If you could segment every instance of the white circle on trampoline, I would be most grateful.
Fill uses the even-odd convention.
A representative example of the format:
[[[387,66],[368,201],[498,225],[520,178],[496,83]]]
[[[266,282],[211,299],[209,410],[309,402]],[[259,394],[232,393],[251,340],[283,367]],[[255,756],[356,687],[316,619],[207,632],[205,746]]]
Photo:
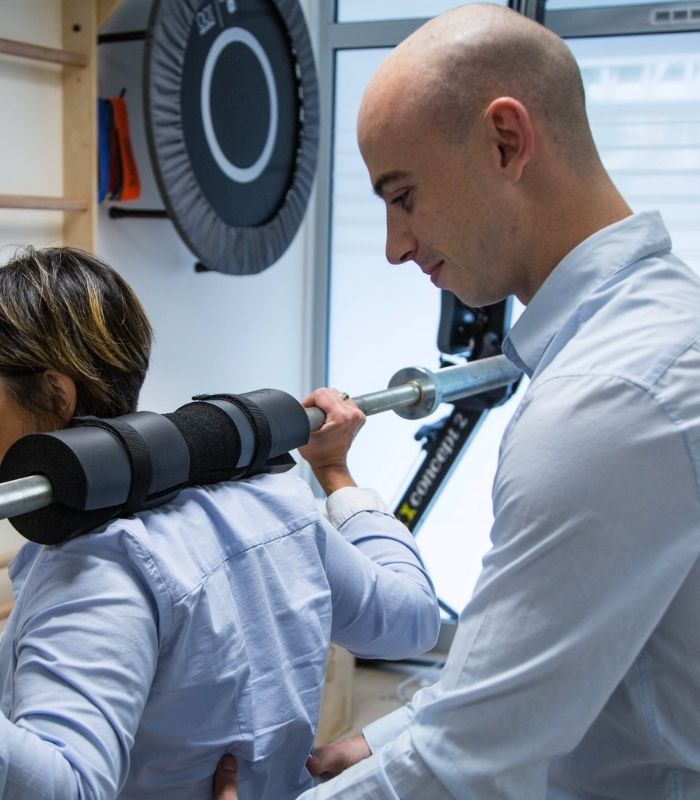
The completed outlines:
[[[238,27],[232,27],[221,32],[210,49],[204,67],[201,86],[201,108],[204,131],[211,153],[220,169],[230,178],[240,183],[249,183],[257,179],[267,167],[273,151],[277,135],[278,121],[278,103],[276,87],[272,70],[268,57],[259,42],[248,30]],[[266,141],[261,153],[257,160],[250,167],[239,167],[229,160],[221,148],[213,126],[210,97],[212,75],[220,54],[225,47],[236,42],[247,46],[256,57],[262,69],[266,81],[270,103],[270,121]]]

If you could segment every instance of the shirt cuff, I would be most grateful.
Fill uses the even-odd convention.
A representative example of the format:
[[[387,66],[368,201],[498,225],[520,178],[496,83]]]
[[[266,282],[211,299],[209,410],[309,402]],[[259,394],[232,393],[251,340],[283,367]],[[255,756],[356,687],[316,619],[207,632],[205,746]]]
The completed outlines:
[[[375,755],[359,762],[328,782],[317,785],[314,789],[299,796],[296,800],[363,800],[369,797],[378,800],[453,800],[457,795],[449,793],[414,750],[408,732],[404,732],[399,740]]]
[[[409,725],[411,720],[411,715],[407,707],[404,706],[396,710],[365,726],[362,730],[363,735],[372,753],[376,753],[379,749],[388,743],[397,739]]]
[[[356,514],[365,511],[374,511],[387,514],[391,513],[381,498],[375,490],[367,488],[351,487],[344,487],[332,493],[326,501],[326,508],[330,522],[338,529],[349,519]]]

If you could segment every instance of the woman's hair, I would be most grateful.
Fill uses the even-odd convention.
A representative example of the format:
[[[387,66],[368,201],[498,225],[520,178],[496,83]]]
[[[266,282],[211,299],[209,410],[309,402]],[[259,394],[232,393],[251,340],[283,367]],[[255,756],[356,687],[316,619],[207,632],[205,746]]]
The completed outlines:
[[[134,411],[148,366],[152,331],[142,306],[129,286],[116,272],[93,255],[73,248],[48,248],[39,250],[29,247],[17,253],[9,263],[0,269],[0,375],[19,403],[29,411],[40,414],[56,414],[55,404],[42,388],[42,372],[48,369],[60,371],[74,380],[77,392],[76,414],[114,417]]]

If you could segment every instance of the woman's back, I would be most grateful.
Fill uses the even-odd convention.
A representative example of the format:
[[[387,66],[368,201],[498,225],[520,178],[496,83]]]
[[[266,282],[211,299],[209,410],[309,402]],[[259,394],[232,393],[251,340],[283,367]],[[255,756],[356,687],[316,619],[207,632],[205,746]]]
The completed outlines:
[[[241,791],[242,798],[283,798],[310,784],[304,765],[317,723],[331,623],[331,599],[325,572],[325,534],[303,485],[294,480],[265,477],[246,482],[183,492],[166,513],[142,515],[150,554],[160,576],[161,606],[166,606],[170,625],[161,624],[159,661],[136,739],[130,775],[123,793],[125,797],[145,797],[150,789],[154,797],[209,797],[213,767],[224,752],[237,752],[241,765],[241,778],[251,780],[251,792]]]
[[[210,798],[213,768],[226,751],[238,758],[241,800],[284,800],[311,785],[305,766],[317,723],[329,638],[354,623],[345,644],[367,643],[367,653],[394,650],[396,642],[381,643],[383,627],[402,606],[410,620],[404,579],[390,573],[384,592],[375,592],[379,568],[318,517],[309,489],[290,476],[260,476],[249,481],[185,490],[168,506],[111,524],[105,531],[78,538],[56,549],[27,545],[12,568],[18,603],[0,650],[0,669],[4,679],[1,698],[4,715],[58,749],[67,765],[59,759],[52,780],[58,797],[62,781],[78,783],[90,797]],[[404,527],[384,514],[359,514],[347,524],[377,529],[369,539],[387,541],[390,561],[404,561],[419,605],[430,591]],[[413,650],[426,647],[426,612],[402,636]]]

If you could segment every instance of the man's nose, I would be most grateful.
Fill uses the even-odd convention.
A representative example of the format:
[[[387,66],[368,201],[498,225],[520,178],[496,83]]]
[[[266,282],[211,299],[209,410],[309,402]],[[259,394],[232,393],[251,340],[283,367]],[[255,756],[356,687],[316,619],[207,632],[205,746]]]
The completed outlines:
[[[417,242],[416,238],[410,230],[399,222],[394,222],[387,216],[386,257],[391,264],[400,264],[414,259],[417,248]]]

